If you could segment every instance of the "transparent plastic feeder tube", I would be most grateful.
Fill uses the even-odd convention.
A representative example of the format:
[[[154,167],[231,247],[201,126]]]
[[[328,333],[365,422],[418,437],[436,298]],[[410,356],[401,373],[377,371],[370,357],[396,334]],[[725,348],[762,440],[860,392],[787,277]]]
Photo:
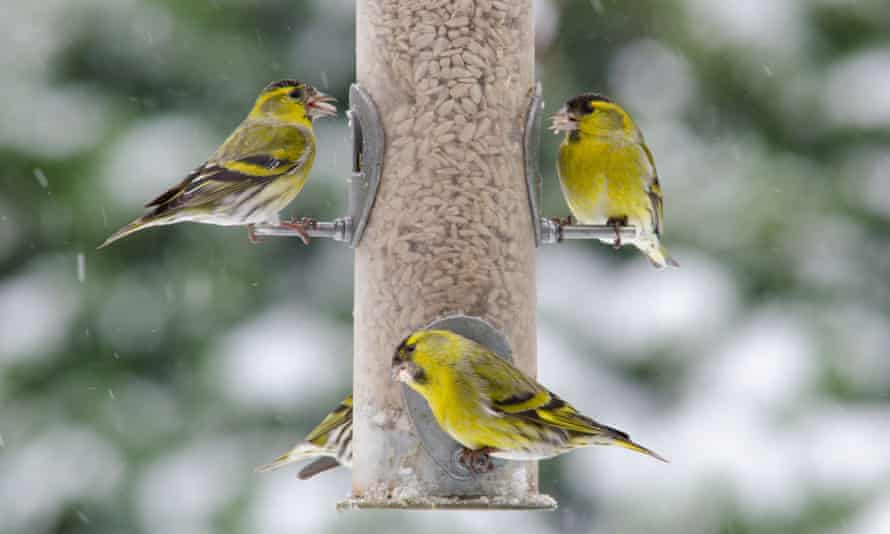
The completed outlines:
[[[508,340],[515,364],[528,373],[536,374],[535,241],[523,164],[524,121],[534,82],[534,38],[531,0],[497,1],[357,0],[357,81],[373,99],[384,125],[385,153],[380,186],[365,232],[355,251],[354,354],[355,433],[351,507],[437,507],[452,502],[470,507],[533,507],[537,501],[537,465],[532,462],[506,462],[487,475],[458,480],[437,464],[426,450],[405,407],[401,385],[391,378],[390,363],[396,348],[406,335],[446,315],[463,314],[484,320]]]

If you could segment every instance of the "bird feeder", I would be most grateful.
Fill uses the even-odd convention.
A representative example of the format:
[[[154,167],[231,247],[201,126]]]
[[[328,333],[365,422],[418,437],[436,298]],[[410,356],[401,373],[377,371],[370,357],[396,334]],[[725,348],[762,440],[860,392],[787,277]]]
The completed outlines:
[[[353,472],[351,496],[338,505],[342,509],[396,508],[403,509],[554,509],[555,500],[538,492],[537,463],[494,461],[494,470],[481,475],[466,469],[456,460],[460,447],[438,427],[423,399],[391,378],[390,364],[397,346],[408,334],[422,328],[447,328],[484,345],[531,376],[536,376],[535,250],[538,245],[580,238],[612,242],[616,234],[611,226],[569,226],[539,215],[541,180],[536,164],[542,96],[534,80],[534,38],[531,0],[356,0],[357,41],[357,83],[351,88],[349,115],[354,144],[353,173],[349,183],[348,214],[331,222],[317,222],[308,235],[346,242],[355,248]],[[292,230],[258,226],[256,235],[296,235]],[[636,235],[633,227],[620,228],[622,239]]]
[[[342,506],[360,508],[553,508],[554,502],[537,494],[537,466],[531,462],[506,462],[485,475],[461,473],[452,462],[450,437],[429,433],[430,421],[419,420],[420,410],[412,410],[401,384],[391,379],[390,364],[396,348],[406,335],[445,317],[460,315],[490,337],[489,346],[498,338],[511,350],[513,363],[529,374],[536,372],[535,277],[535,230],[530,218],[524,164],[525,120],[534,85],[532,0],[510,2],[394,0],[357,0],[357,82],[374,100],[385,132],[383,170],[373,209],[355,253],[354,448],[352,495]]]

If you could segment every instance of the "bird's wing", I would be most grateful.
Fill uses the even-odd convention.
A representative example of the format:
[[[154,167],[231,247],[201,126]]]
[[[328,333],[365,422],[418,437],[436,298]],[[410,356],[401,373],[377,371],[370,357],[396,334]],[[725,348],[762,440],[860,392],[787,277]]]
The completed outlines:
[[[332,430],[347,423],[351,423],[352,419],[352,395],[349,395],[331,412],[326,416],[318,426],[313,429],[305,439],[306,442],[314,443],[324,436],[326,442],[328,436]]]
[[[314,142],[309,131],[297,126],[275,126],[262,123],[244,124],[235,131],[209,160],[194,170],[181,182],[150,202],[145,207],[156,207],[156,213],[162,213],[174,208],[191,207],[213,202],[230,194],[239,192],[253,186],[270,182],[303,166],[314,153]]]
[[[475,375],[477,376],[489,410],[499,414],[520,417],[541,424],[583,433],[596,433],[596,423],[579,413],[571,406],[518,369],[495,355],[483,349],[480,353],[470,360]]]
[[[663,224],[664,218],[662,193],[655,164],[653,155],[645,142],[641,142],[640,145],[646,156],[652,171],[651,182],[647,184],[647,192],[649,196],[651,204],[656,235],[661,235],[663,228]]]

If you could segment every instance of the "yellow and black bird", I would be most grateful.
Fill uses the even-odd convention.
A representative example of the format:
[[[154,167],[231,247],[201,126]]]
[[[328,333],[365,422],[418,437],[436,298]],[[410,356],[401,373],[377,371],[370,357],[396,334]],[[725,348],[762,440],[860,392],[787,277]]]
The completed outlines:
[[[664,224],[662,193],[652,153],[646,143],[640,130],[626,111],[611,99],[595,93],[586,93],[569,100],[552,118],[552,130],[556,133],[564,131],[566,135],[559,149],[557,168],[564,196],[573,216],[583,224],[606,224],[614,227],[616,235],[615,246],[621,247],[620,225],[634,225],[638,232],[632,243],[643,252],[655,267],[679,266],[660,242]]]
[[[316,458],[317,459],[298,472],[298,478],[307,479],[319,473],[341,465],[350,468],[352,463],[352,424],[353,410],[352,395],[350,394],[309,433],[303,441],[294,446],[291,450],[277,458],[271,463],[258,467],[257,471],[263,472],[278,469],[295,462]]]
[[[149,212],[115,232],[99,248],[145,228],[188,221],[219,225],[247,225],[250,240],[255,242],[254,223],[280,224],[278,213],[300,193],[307,179],[316,155],[316,147],[312,124],[315,118],[336,115],[333,99],[309,85],[293,80],[284,80],[266,85],[256,100],[249,114],[208,160],[195,169],[178,184],[148,203]],[[290,221],[281,224],[299,232],[304,242],[309,243],[305,222]]]
[[[435,418],[442,429],[465,448],[463,459],[465,464],[477,471],[486,471],[484,459],[488,456],[511,460],[536,460],[549,458],[582,447],[594,445],[615,445],[665,461],[661,456],[631,440],[625,432],[602,424],[579,413],[576,409],[533,379],[483,346],[458,334],[444,330],[422,330],[412,334],[400,344],[392,361],[393,378],[405,383],[425,398]]]

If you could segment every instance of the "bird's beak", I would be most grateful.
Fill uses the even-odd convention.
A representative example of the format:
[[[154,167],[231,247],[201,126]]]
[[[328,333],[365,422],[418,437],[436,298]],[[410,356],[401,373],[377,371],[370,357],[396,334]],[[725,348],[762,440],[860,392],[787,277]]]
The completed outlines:
[[[336,102],[336,99],[326,94],[316,90],[314,94],[309,99],[306,105],[311,116],[316,117],[322,117],[335,116],[337,112],[336,106],[332,103]]]
[[[563,131],[573,131],[578,129],[578,123],[576,118],[569,112],[564,105],[561,109],[550,117],[552,122],[550,128],[555,134]]]
[[[416,365],[411,362],[405,361],[397,364],[392,367],[392,377],[394,381],[409,383],[413,380],[416,372]]]

